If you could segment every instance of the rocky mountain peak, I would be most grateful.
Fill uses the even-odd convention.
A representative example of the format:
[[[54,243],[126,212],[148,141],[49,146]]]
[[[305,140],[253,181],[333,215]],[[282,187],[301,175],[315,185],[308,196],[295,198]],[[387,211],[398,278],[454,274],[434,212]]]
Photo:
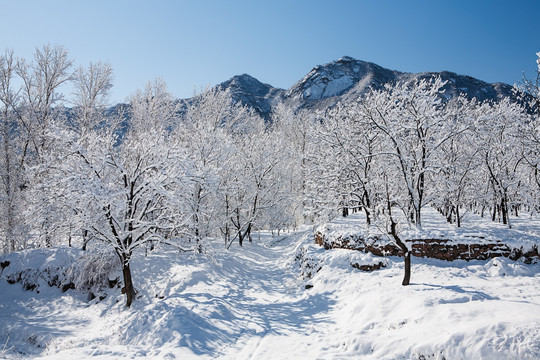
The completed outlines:
[[[447,82],[445,88],[445,97],[449,98],[463,93],[470,98],[474,97],[481,101],[488,100],[499,100],[505,97],[513,97],[512,89],[510,85],[498,83],[490,84],[469,76],[459,75],[450,71],[417,73],[408,73],[387,69],[373,63],[355,59],[348,56],[344,56],[336,60],[326,64],[316,66],[288,90],[277,89],[246,74],[236,76],[217,86],[230,89],[234,99],[252,107],[265,118],[269,119],[273,107],[279,102],[283,102],[295,109],[305,108],[320,109],[330,107],[339,102],[357,101],[359,97],[371,89],[380,89],[387,84],[439,76]]]
[[[365,91],[369,85],[379,85],[396,79],[396,72],[386,69],[375,64],[355,59],[351,57],[345,56],[335,61],[314,67],[303,79],[298,82],[287,92],[287,96],[308,101],[319,100],[339,96],[359,85]]]
[[[234,100],[251,107],[265,119],[269,119],[272,108],[274,104],[281,99],[284,90],[272,87],[272,86],[261,82],[255,78],[247,74],[244,74],[235,76],[228,80],[218,85],[221,89],[229,89]]]

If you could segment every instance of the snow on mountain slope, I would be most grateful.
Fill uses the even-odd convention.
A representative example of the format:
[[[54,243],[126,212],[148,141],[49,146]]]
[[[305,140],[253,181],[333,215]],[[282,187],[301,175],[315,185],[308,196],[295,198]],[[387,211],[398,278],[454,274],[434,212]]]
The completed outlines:
[[[254,78],[246,74],[234,77],[218,86],[222,88],[230,88],[234,98],[252,107],[267,120],[274,106],[281,102],[285,103],[294,108],[309,108],[322,109],[334,105],[338,102],[347,102],[354,101],[371,89],[381,89],[387,84],[439,76],[448,83],[444,86],[446,98],[450,98],[463,93],[470,98],[474,97],[480,100],[499,100],[505,97],[515,98],[510,85],[500,83],[490,84],[469,76],[459,75],[448,71],[417,73],[406,73],[387,69],[373,63],[367,62],[345,56],[337,60],[323,65],[317,65],[299,81],[287,90],[277,89],[267,84],[263,84]]]
[[[265,84],[247,74],[241,74],[243,75],[238,75],[218,85],[222,89],[230,89],[233,99],[253,108],[259,115],[268,120],[273,107],[281,100],[284,90],[272,87],[271,85]]]
[[[306,76],[295,84],[285,93],[284,101],[294,106],[312,108],[324,108],[334,105],[338,102],[356,101],[361,96],[371,89],[381,89],[384,85],[404,81],[409,81],[413,79],[421,79],[439,76],[448,83],[444,86],[446,96],[450,98],[463,93],[470,98],[474,97],[481,101],[486,100],[499,100],[505,97],[514,97],[511,86],[499,83],[489,84],[469,76],[459,75],[448,71],[417,73],[405,73],[384,68],[376,64],[358,60],[345,56],[335,61],[314,67]]]
[[[286,97],[300,99],[306,101],[319,100],[344,94],[348,90],[352,89],[355,85],[359,84],[362,86],[356,87],[355,92],[360,94],[368,90],[370,85],[379,89],[383,84],[394,81],[397,79],[399,73],[391,70],[385,69],[375,64],[357,60],[350,57],[345,56],[333,62],[323,65],[316,66],[301,80],[291,87],[286,93]]]
[[[124,308],[124,299],[117,288],[106,290],[107,298],[89,300],[85,293],[73,289],[63,293],[60,289],[43,285],[37,291],[24,291],[19,283],[10,285],[0,276],[0,358],[81,359],[141,358],[162,359],[518,359],[536,359],[540,357],[540,264],[529,265],[500,258],[488,261],[452,262],[413,258],[412,285],[405,287],[400,285],[403,271],[402,258],[383,258],[341,249],[327,251],[313,243],[312,228],[278,237],[265,233],[242,248],[235,246],[224,252],[220,242],[213,244],[207,256],[196,256],[161,247],[145,258],[143,252],[136,254],[132,267],[138,296],[131,309]],[[383,261],[386,268],[368,273],[352,268],[351,263],[374,264]],[[56,266],[63,261],[67,267],[75,259],[59,256],[47,256]],[[47,267],[47,259],[38,263],[40,268]],[[14,262],[6,268],[20,266]]]

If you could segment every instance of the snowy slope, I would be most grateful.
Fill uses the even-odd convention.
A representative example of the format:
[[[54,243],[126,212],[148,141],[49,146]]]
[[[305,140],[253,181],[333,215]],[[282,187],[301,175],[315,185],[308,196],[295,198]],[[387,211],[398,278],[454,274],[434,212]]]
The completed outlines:
[[[137,254],[133,263],[134,283],[140,294],[130,309],[124,309],[124,299],[117,288],[104,290],[108,295],[103,301],[89,300],[85,291],[69,290],[63,294],[60,289],[42,284],[38,291],[24,291],[20,282],[10,286],[0,274],[0,358],[81,359],[141,358],[162,359],[499,359],[536,359],[540,357],[540,264],[527,265],[499,258],[488,261],[464,262],[413,259],[412,286],[401,287],[402,260],[398,258],[378,258],[358,252],[339,249],[326,251],[313,243],[312,228],[302,232],[276,237],[264,233],[252,243],[223,252],[219,241],[206,256],[196,256],[161,248],[145,258],[143,253]],[[76,256],[53,256],[53,249],[45,259],[38,250],[25,254],[26,258],[41,257],[38,268],[47,268],[48,258],[56,265],[69,266]],[[385,268],[369,273],[351,268],[350,263],[370,264],[384,261]],[[27,266],[14,260],[3,272]]]

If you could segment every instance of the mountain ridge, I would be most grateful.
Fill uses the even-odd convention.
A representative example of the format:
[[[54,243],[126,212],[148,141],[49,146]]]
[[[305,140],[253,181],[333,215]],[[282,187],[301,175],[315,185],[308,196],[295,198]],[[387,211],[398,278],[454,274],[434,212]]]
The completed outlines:
[[[374,63],[358,60],[348,56],[344,56],[329,63],[313,67],[307,74],[288,89],[276,88],[268,84],[264,84],[255,78],[247,74],[238,75],[217,85],[220,89],[230,89],[233,99],[253,108],[266,119],[270,118],[271,111],[278,103],[282,102],[296,110],[301,109],[317,109],[330,107],[340,102],[354,101],[371,89],[381,89],[387,84],[416,79],[420,80],[438,76],[447,83],[444,87],[446,97],[454,97],[462,93],[471,98],[475,98],[481,101],[489,100],[496,101],[509,97],[516,101],[518,100],[512,92],[513,86],[501,82],[493,83],[488,83],[468,75],[461,75],[450,71],[410,73],[387,69]]]
[[[237,75],[213,87],[223,90],[229,90],[234,101],[250,107],[266,120],[270,121],[272,112],[278,104],[282,103],[296,111],[304,109],[313,110],[323,109],[334,106],[339,102],[345,103],[355,101],[371,89],[382,89],[385,85],[405,81],[428,79],[439,75],[446,83],[444,87],[444,97],[449,98],[457,96],[462,93],[469,98],[475,98],[481,101],[490,100],[495,102],[507,97],[517,102],[522,101],[514,94],[512,86],[501,82],[488,83],[468,75],[462,75],[449,71],[412,73],[398,71],[385,68],[375,63],[359,60],[345,56],[331,62],[313,67],[307,74],[288,89],[282,89],[263,82],[248,74]],[[197,96],[191,98],[177,99],[181,106],[181,113]],[[113,113],[120,106],[125,104],[116,104],[110,108]]]

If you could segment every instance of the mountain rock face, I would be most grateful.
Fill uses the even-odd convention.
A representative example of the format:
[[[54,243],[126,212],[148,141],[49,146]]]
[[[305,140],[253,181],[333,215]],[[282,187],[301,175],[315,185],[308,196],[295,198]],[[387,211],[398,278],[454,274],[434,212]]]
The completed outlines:
[[[229,89],[235,101],[239,101],[253,108],[258,113],[265,118],[268,119],[273,108],[283,97],[285,90],[275,88],[270,85],[261,82],[249,75],[245,74],[241,75],[238,75],[216,86],[222,89]]]
[[[406,73],[387,69],[375,64],[354,59],[350,57],[343,57],[337,60],[327,64],[314,67],[306,76],[287,90],[275,88],[270,85],[261,83],[256,79],[246,74],[235,77],[218,85],[222,89],[230,89],[234,99],[254,108],[259,114],[268,119],[274,106],[282,102],[296,109],[320,109],[335,105],[339,102],[355,101],[361,96],[371,89],[380,89],[387,84],[416,79],[427,79],[438,75],[446,82],[445,89],[445,97],[449,98],[463,93],[470,98],[476,98],[481,101],[488,100],[499,100],[505,97],[513,97],[512,86],[501,83],[490,84],[469,76],[459,75],[448,71],[419,73]]]
[[[380,88],[386,83],[395,82],[398,78],[400,73],[383,68],[375,64],[361,61],[348,57],[343,57],[338,60],[325,65],[315,67],[301,80],[295,84],[287,91],[286,96],[292,98],[307,102],[314,102],[328,98],[339,97],[351,91],[361,94],[369,89],[369,87]]]

